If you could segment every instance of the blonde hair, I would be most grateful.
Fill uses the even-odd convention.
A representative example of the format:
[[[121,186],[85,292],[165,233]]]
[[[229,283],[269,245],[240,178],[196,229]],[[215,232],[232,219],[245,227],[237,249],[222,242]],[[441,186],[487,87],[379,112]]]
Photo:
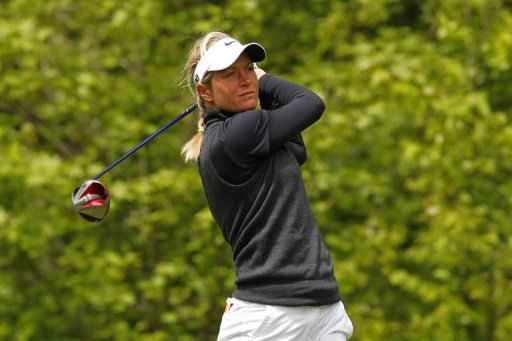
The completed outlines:
[[[226,33],[219,31],[210,31],[201,38],[197,39],[194,44],[189,53],[188,58],[181,72],[181,80],[190,90],[196,99],[198,106],[198,119],[197,123],[198,131],[182,148],[182,154],[187,162],[191,160],[197,161],[199,157],[203,134],[205,127],[204,117],[205,113],[205,106],[204,101],[197,92],[194,80],[194,75],[195,69],[199,61],[211,45],[220,40],[229,37]],[[208,84],[212,74],[207,73],[201,82],[203,84]]]

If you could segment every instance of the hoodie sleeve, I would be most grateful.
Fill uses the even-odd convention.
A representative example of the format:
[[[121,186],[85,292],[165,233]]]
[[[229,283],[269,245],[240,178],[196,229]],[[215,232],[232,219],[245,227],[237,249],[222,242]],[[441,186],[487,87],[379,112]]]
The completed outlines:
[[[253,168],[259,159],[266,156],[274,150],[283,146],[290,141],[290,146],[301,164],[305,161],[306,154],[304,148],[300,148],[303,144],[300,133],[319,119],[325,108],[323,101],[315,94],[306,88],[267,74],[260,78],[260,94],[262,109],[243,112],[234,115],[224,122],[221,141],[224,150],[233,162],[243,168]]]

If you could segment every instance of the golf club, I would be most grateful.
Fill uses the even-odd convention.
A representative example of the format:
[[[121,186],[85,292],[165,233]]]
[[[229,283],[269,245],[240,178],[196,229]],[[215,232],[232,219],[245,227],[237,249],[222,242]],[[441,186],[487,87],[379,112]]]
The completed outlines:
[[[89,221],[96,222],[103,220],[109,211],[110,199],[108,189],[98,179],[110,171],[138,151],[142,147],[150,142],[167,129],[198,108],[198,104],[194,104],[162,126],[139,143],[91,179],[86,181],[80,186],[75,189],[71,195],[71,199],[73,207],[83,218]]]

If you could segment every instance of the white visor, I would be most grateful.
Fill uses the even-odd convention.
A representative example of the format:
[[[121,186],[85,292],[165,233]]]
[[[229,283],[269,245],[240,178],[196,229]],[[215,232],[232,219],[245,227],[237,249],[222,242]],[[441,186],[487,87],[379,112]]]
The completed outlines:
[[[260,44],[254,43],[250,43],[243,45],[238,41],[232,38],[224,38],[209,48],[201,58],[196,67],[194,74],[194,81],[196,84],[202,81],[207,72],[223,70],[232,65],[239,57],[245,51],[253,62],[259,62],[265,59],[266,53],[264,49]]]

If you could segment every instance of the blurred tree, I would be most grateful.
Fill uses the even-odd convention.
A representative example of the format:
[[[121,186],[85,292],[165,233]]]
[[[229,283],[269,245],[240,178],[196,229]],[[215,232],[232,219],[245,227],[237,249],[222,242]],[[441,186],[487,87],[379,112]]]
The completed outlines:
[[[83,221],[70,210],[69,195],[75,186],[96,173],[192,102],[192,97],[178,82],[179,71],[194,40],[209,29],[222,29],[243,41],[257,40],[265,46],[269,59],[260,65],[267,71],[313,88],[324,98],[328,108],[323,118],[304,133],[310,158],[303,171],[318,222],[331,251],[344,300],[355,325],[354,340],[507,340],[512,333],[511,248],[510,220],[512,189],[507,180],[511,174],[511,117],[512,3],[502,0],[405,1],[401,0],[301,0],[288,3],[265,0],[224,0],[220,1],[106,0],[13,0],[0,2],[0,339],[19,340],[132,340],[214,340],[225,300],[233,288],[231,255],[206,206],[195,165],[184,165],[179,153],[182,144],[195,132],[195,118],[187,118],[102,179],[112,192],[112,208],[107,220],[95,225]]]

